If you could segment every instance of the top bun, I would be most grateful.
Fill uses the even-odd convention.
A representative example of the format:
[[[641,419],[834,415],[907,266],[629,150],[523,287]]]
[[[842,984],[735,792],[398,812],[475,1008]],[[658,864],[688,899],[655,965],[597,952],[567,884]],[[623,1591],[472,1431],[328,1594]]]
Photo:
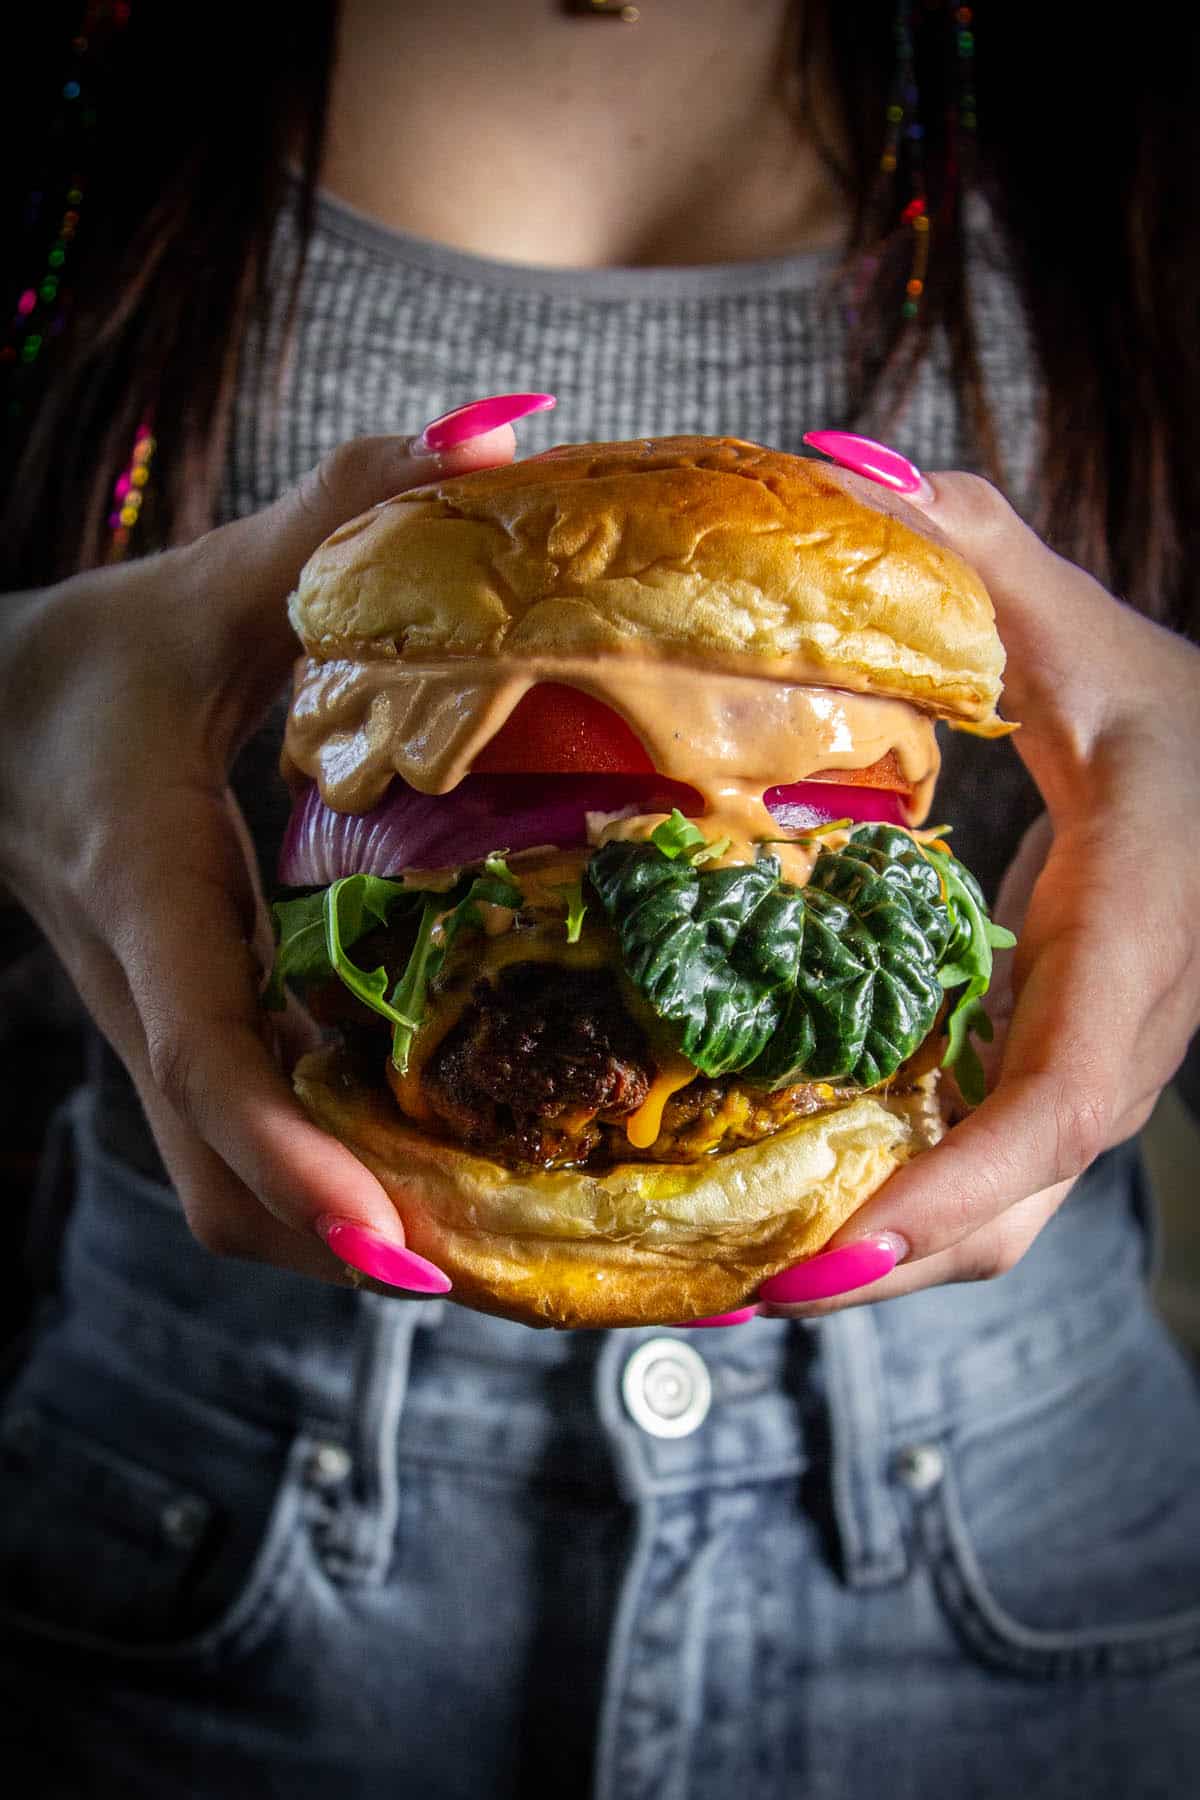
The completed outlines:
[[[909,508],[880,489],[864,500],[851,479],[825,465],[733,439],[682,437],[566,446],[519,463],[454,477],[400,495],[336,530],[306,563],[291,603],[291,622],[315,658],[573,657],[649,650],[673,660],[799,683],[837,686],[905,699],[933,713],[994,730],[1004,659],[990,599],[978,576]]]

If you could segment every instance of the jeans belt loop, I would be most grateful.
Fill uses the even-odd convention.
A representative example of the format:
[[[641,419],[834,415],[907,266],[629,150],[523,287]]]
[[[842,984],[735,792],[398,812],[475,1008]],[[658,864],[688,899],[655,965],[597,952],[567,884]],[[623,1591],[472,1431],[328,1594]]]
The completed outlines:
[[[407,1391],[413,1336],[425,1310],[423,1304],[365,1292],[360,1294],[347,1432],[353,1473],[345,1496],[325,1542],[324,1559],[330,1572],[346,1583],[370,1585],[385,1581],[391,1563],[399,1514],[399,1431],[401,1414]]]
[[[907,1555],[900,1518],[889,1481],[883,1380],[878,1331],[871,1306],[854,1306],[822,1319],[819,1328],[821,1351],[826,1371],[832,1450],[832,1497],[847,1581],[854,1587],[878,1587],[900,1580],[907,1571]]]

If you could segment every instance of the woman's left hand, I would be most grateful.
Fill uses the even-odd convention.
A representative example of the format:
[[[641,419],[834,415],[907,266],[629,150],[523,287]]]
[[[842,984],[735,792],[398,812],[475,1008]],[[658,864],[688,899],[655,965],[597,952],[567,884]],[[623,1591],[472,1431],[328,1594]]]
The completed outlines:
[[[1008,1271],[1025,1253],[1081,1173],[1100,1153],[1139,1131],[1181,1060],[1200,1016],[1200,651],[1113,599],[1093,578],[1049,551],[986,481],[956,473],[931,476],[923,493],[905,496],[980,574],[991,592],[1008,658],[1004,707],[1022,723],[1015,742],[1047,805],[1007,876],[995,916],[1020,931],[1017,951],[1000,957],[990,1007],[997,1026],[992,1094],[936,1147],[894,1174],[817,1256],[764,1284],[761,1311],[773,1317],[811,1316],[948,1282],[990,1278]]]

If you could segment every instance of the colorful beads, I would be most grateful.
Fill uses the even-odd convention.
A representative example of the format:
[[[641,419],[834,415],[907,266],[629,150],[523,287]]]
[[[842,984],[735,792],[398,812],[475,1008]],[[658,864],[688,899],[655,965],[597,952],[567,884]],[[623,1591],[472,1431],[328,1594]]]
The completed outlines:
[[[61,212],[49,241],[42,277],[20,290],[6,339],[0,339],[0,364],[14,372],[5,378],[8,391],[5,414],[9,420],[20,420],[25,414],[37,363],[45,364],[44,350],[66,329],[71,295],[64,283],[64,269],[80,225],[85,189],[83,170],[70,164],[98,120],[87,59],[92,48],[128,25],[132,10],[128,0],[85,0],[83,26],[69,42],[73,64],[64,72],[58,108],[46,137],[62,147],[67,173]],[[146,429],[137,442],[144,448],[135,466],[141,479],[130,478],[109,517],[114,542],[123,550],[141,506],[153,443]],[[22,227],[32,235],[41,232],[45,205],[53,205],[54,187],[38,186],[28,194]]]
[[[895,58],[892,86],[886,107],[884,141],[879,161],[877,205],[882,211],[888,200],[888,185],[904,163],[910,183],[910,196],[900,212],[900,225],[911,233],[910,265],[900,312],[905,322],[919,318],[926,290],[932,233],[924,161],[926,126],[920,115],[914,20],[919,16],[923,27],[931,25],[933,13],[940,11],[952,59],[957,58],[957,95],[949,116],[950,143],[945,150],[948,192],[941,204],[949,205],[955,181],[970,179],[972,138],[961,139],[960,133],[974,134],[977,122],[973,75],[975,42],[974,11],[970,6],[938,5],[938,0],[897,0],[893,23]],[[846,310],[849,323],[856,324],[880,258],[862,257]]]
[[[149,421],[143,421],[138,427],[128,466],[115,481],[112,492],[112,509],[107,517],[111,535],[108,561],[120,560],[126,552],[132,530],[138,522],[150,476],[150,463],[156,448]]]

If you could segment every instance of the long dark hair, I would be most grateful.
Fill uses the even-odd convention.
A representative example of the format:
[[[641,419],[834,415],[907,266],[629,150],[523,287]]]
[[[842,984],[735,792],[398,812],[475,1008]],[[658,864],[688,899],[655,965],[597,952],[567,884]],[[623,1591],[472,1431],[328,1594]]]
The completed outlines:
[[[1153,616],[1188,626],[1189,573],[1200,558],[1200,256],[1197,249],[1197,29],[1191,9],[1157,9],[1153,30],[1112,32],[1062,9],[988,0],[970,9],[914,0],[912,15],[933,251],[919,318],[903,316],[912,234],[901,222],[907,174],[878,178],[897,55],[896,0],[862,0],[853,7],[807,4],[803,56],[827,58],[843,120],[840,172],[853,215],[849,255],[876,263],[852,342],[849,424],[898,396],[934,332],[944,332],[981,464],[1003,482],[980,371],[965,257],[964,196],[971,180],[987,195],[1008,237],[1046,387],[1037,451],[1037,524],[1051,541]],[[14,301],[46,250],[45,219],[23,227],[29,192],[62,189],[74,158],[86,161],[88,185],[63,277],[72,299],[63,336],[43,348],[49,367],[10,361],[1,466],[6,502],[0,549],[7,587],[45,580],[102,557],[109,495],[141,419],[152,411],[158,442],[151,541],[188,537],[207,523],[220,466],[239,343],[250,321],[280,301],[265,285],[275,215],[291,193],[302,243],[311,225],[335,40],[337,0],[275,0],[253,8],[210,8],[184,40],[177,9],[137,4],[123,30],[97,34],[83,55],[96,123],[86,128],[72,115],[50,132],[80,5],[42,6],[10,61],[3,123],[6,237],[13,256],[2,299]],[[978,131],[962,132],[959,30],[973,32]],[[280,173],[289,154],[303,173],[290,191]]]

